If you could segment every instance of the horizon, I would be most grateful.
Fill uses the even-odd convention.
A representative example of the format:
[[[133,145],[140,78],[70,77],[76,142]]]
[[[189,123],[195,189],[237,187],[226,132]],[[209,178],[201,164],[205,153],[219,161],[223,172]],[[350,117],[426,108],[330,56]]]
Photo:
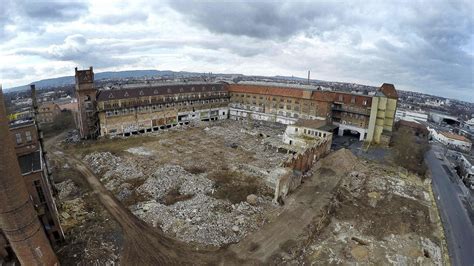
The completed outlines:
[[[177,71],[169,69],[162,69],[164,70],[156,69],[127,69],[115,71],[107,71],[95,72],[96,69],[94,67],[94,74],[104,73],[109,72],[116,72],[139,71],[162,71],[181,72],[202,73],[206,73],[208,72],[190,71]],[[448,99],[461,101],[462,102],[474,103],[474,101],[470,101],[463,99],[457,99],[439,95],[431,94],[425,92],[415,91],[397,88],[397,84],[393,84],[397,90],[397,91],[401,91],[422,93],[426,95]],[[60,78],[69,77],[74,77],[74,75],[68,75],[64,76],[60,76],[54,77],[38,80],[33,81],[29,83],[17,86],[11,87],[3,87],[4,92],[9,92],[9,90],[14,89],[19,87],[28,86],[40,81]],[[382,85],[375,85],[356,83],[352,82],[334,81],[329,80],[315,79],[312,78],[309,80],[314,81],[331,82],[352,84],[356,84],[366,86],[376,87],[377,88]],[[266,76],[258,75],[263,77],[289,77],[303,79],[307,79],[307,77],[283,75],[277,75],[271,76]],[[239,73],[212,73],[217,75],[222,74],[229,75],[233,74],[235,75],[254,76],[258,76],[256,75],[247,75]],[[86,68],[78,68],[79,70],[84,69],[88,69]]]
[[[474,73],[474,18],[468,11],[474,9],[474,3],[467,1],[444,2],[435,0],[427,7],[423,2],[411,3],[401,8],[397,3],[356,2],[348,4],[319,2],[220,2],[204,3],[180,1],[126,2],[98,2],[38,1],[30,2],[5,0],[1,18],[0,39],[0,79],[6,89],[21,86],[40,80],[71,75],[75,66],[93,66],[97,72],[169,69],[173,71],[230,74],[242,74],[248,76],[291,76],[304,78],[309,69],[314,79],[335,82],[353,83],[377,87],[384,83],[392,83],[399,89],[470,102],[474,102],[474,89],[472,73]]]

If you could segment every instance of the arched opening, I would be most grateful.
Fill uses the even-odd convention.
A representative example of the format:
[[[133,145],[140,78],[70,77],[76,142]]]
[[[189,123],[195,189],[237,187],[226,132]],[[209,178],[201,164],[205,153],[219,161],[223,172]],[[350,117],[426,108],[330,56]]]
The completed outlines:
[[[350,137],[348,138],[353,138],[359,140],[361,138],[361,134],[360,132],[348,129],[344,129],[343,132],[343,136]]]
[[[442,121],[443,123],[453,126],[459,126],[460,122],[454,119],[448,118],[443,118]]]

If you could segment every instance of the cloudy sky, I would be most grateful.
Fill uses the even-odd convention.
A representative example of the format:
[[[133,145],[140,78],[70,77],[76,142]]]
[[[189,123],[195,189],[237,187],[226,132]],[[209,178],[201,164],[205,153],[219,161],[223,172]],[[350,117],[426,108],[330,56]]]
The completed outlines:
[[[410,0],[388,1],[263,1],[164,1],[138,0],[130,1],[0,0],[0,81],[5,88],[27,84],[36,80],[73,74],[74,67],[94,66],[96,72],[114,70],[149,69],[225,73],[241,73],[251,75],[291,75],[305,77],[308,69],[312,71],[312,78],[324,80],[351,82],[377,86],[384,82],[394,83],[398,89],[417,91],[474,102],[474,1],[414,1]]]

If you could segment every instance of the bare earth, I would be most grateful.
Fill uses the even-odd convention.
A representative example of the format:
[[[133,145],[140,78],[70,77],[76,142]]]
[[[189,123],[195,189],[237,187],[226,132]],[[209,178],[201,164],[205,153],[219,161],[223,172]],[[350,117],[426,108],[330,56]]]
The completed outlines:
[[[118,245],[120,265],[194,264],[254,264],[329,264],[345,262],[350,263],[401,264],[442,264],[443,235],[436,223],[437,212],[430,195],[429,187],[415,176],[404,174],[395,168],[362,161],[346,150],[334,152],[317,163],[302,185],[285,200],[285,204],[265,213],[265,218],[259,229],[246,235],[237,243],[221,247],[203,246],[183,242],[149,223],[144,222],[130,211],[130,205],[145,200],[139,197],[126,201],[119,201],[115,196],[118,190],[107,188],[83,160],[83,156],[97,150],[102,152],[110,151],[143,172],[167,163],[181,165],[187,169],[219,173],[213,176],[222,191],[216,193],[221,198],[237,202],[243,200],[249,191],[263,195],[269,191],[263,190],[260,183],[251,183],[260,189],[247,187],[253,170],[270,168],[278,162],[257,145],[261,144],[260,138],[235,133],[235,128],[224,124],[218,131],[209,131],[197,128],[150,137],[138,137],[94,143],[94,145],[62,150],[59,145],[54,145],[62,136],[49,140],[47,146],[50,156],[62,165],[67,164],[73,169],[77,170],[98,201],[120,227],[124,241]],[[226,171],[248,171],[248,176],[231,186],[218,179]],[[233,170],[235,162],[239,165],[252,165],[253,168],[240,168]],[[225,198],[234,191],[242,194],[237,197]],[[187,201],[187,197],[182,197],[174,200]],[[91,263],[78,258],[76,262]],[[225,178],[240,178],[234,174]],[[96,223],[106,223],[102,219]],[[272,163],[268,166],[265,160]],[[152,155],[146,153],[152,150]]]

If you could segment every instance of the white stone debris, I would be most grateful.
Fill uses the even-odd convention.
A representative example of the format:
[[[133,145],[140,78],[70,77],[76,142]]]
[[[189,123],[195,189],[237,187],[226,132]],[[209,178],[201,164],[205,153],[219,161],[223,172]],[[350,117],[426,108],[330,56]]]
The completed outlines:
[[[84,157],[84,161],[88,163],[91,169],[97,174],[102,175],[101,180],[109,190],[113,190],[119,186],[123,181],[135,179],[143,177],[143,173],[133,164],[116,156],[109,152],[94,152],[89,154]]]
[[[58,199],[61,201],[71,199],[78,196],[80,192],[79,188],[78,187],[72,180],[69,179],[62,182],[54,184],[54,185],[59,192],[58,195]]]
[[[124,150],[127,152],[137,155],[146,156],[150,156],[154,154],[153,151],[146,149],[148,148],[142,147],[134,147]]]
[[[155,226],[160,226],[163,231],[173,234],[179,239],[184,241],[206,245],[221,246],[231,243],[237,242],[249,232],[255,230],[260,226],[258,221],[262,218],[263,212],[267,205],[271,205],[270,199],[259,199],[259,206],[253,206],[245,202],[233,204],[227,201],[213,198],[204,194],[199,193],[189,200],[181,201],[169,206],[159,203],[154,200],[139,203],[131,207],[132,212],[138,217],[146,222]]]

